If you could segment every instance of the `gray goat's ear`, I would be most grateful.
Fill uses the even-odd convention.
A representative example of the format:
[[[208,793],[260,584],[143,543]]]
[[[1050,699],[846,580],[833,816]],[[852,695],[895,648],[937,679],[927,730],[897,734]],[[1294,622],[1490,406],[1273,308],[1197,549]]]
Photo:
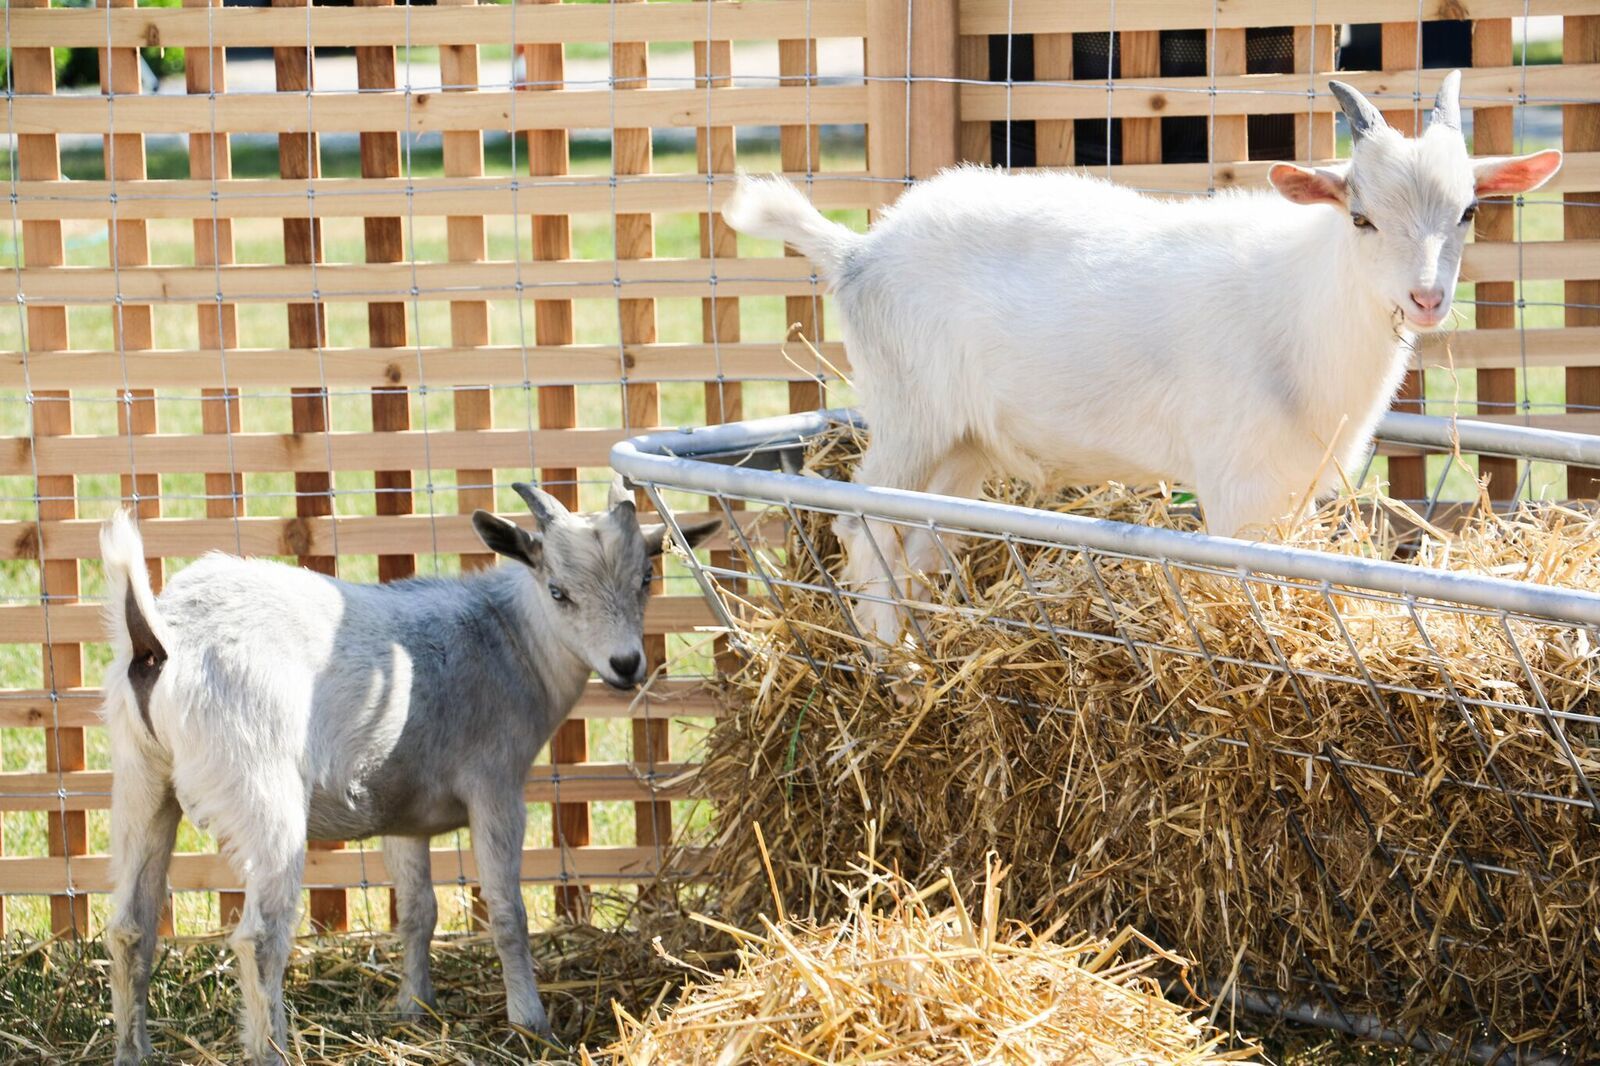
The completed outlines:
[[[635,498],[627,489],[621,475],[614,475],[609,487],[607,505],[608,510],[613,511],[625,506],[630,509],[636,509]]]
[[[1446,75],[1438,90],[1430,118],[1430,125],[1442,125],[1460,132],[1461,128],[1460,106],[1459,101],[1461,77],[1461,70],[1454,70]]]
[[[552,495],[533,485],[519,482],[512,485],[513,490],[522,498],[543,528],[571,514],[562,502]]]
[[[1364,137],[1378,130],[1387,128],[1387,123],[1381,114],[1359,91],[1344,83],[1330,79],[1329,88],[1337,100],[1350,125],[1353,145],[1360,142]]]
[[[498,554],[517,561],[536,569],[542,565],[542,536],[530,533],[514,523],[484,510],[476,510],[472,517],[474,530],[486,546]]]
[[[705,521],[680,527],[687,548],[692,550],[702,544],[722,525],[721,518],[713,518]],[[641,529],[650,555],[654,556],[662,553],[668,531],[666,525],[652,525]]]

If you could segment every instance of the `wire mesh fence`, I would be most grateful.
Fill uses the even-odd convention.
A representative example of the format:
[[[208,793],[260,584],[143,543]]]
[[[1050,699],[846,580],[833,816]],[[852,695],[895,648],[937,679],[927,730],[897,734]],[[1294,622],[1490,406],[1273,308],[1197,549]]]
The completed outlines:
[[[773,0],[753,3],[233,4],[17,0],[5,8],[4,205],[0,388],[0,918],[29,931],[93,929],[89,903],[106,889],[108,761],[95,713],[103,665],[95,523],[120,501],[137,505],[157,579],[208,549],[277,556],[353,579],[394,579],[485,565],[466,518],[479,505],[516,512],[510,481],[535,476],[571,505],[601,500],[608,448],[639,429],[801,411],[850,395],[848,354],[826,329],[831,308],[808,263],[774,245],[737,239],[718,217],[736,169],[785,171],[835,217],[860,225],[915,179],[962,160],[1006,166],[1084,166],[1159,195],[1203,195],[1263,181],[1268,159],[1326,160],[1339,153],[1330,72],[1368,92],[1402,126],[1432,97],[1437,64],[1469,66],[1462,99],[1479,154],[1562,145],[1569,154],[1554,191],[1481,212],[1457,331],[1417,346],[1412,404],[1564,430],[1594,428],[1600,305],[1592,248],[1600,196],[1600,10],[1583,0],[1501,0],[1472,6],[1473,24],[1402,0],[1265,0],[1181,6],[1150,0],[1064,5],[1026,0]],[[648,876],[674,827],[700,816],[683,800],[696,730],[717,708],[698,683],[717,651],[694,627],[712,620],[687,569],[668,566],[649,623],[659,680],[634,704],[594,691],[528,784],[535,813],[526,868],[546,907],[585,908],[580,884]],[[382,883],[378,855],[363,845],[311,857],[312,920],[327,928],[388,923]],[[174,872],[179,929],[226,923],[236,882],[208,840],[186,828]],[[1552,461],[1511,469],[1485,458],[1491,493],[1593,495],[1592,467]],[[1399,495],[1435,499],[1462,488],[1461,466],[1399,454],[1381,460]],[[471,920],[470,873],[459,837],[439,842],[435,869],[461,922]],[[710,556],[726,567],[743,543],[731,535]]]

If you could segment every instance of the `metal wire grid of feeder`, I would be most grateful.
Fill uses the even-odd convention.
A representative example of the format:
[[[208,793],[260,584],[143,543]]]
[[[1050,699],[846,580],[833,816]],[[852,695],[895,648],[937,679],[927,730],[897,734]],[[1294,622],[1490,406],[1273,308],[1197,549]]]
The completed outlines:
[[[832,733],[827,713],[798,711],[786,769],[802,729],[823,731],[840,758],[871,764],[880,786],[902,749],[917,758],[916,731],[990,707],[1020,723],[1013,767],[1019,793],[1037,782],[1032,735],[1060,716],[1091,722],[1072,738],[1136,718],[1120,741],[1157,752],[1130,775],[1115,745],[1092,753],[1107,781],[1163,793],[1155,805],[1182,808],[1196,779],[1235,772],[1249,783],[1197,832],[1229,834],[1230,804],[1268,807],[1278,853],[1238,855],[1273,892],[1303,894],[1319,915],[1291,921],[1330,939],[1349,938],[1349,954],[1314,947],[1314,937],[1277,937],[1277,971],[1223,933],[1184,927],[1169,900],[1123,902],[1116,918],[1147,923],[1161,941],[1202,962],[1212,992],[1234,1006],[1436,1051],[1449,1046],[1479,1061],[1530,1061],[1531,1048],[1512,1048],[1501,1034],[1531,1031],[1524,1015],[1546,1011],[1549,1062],[1572,1061],[1549,1046],[1592,1049],[1595,1002],[1571,982],[1591,981],[1600,955],[1591,930],[1550,920],[1565,906],[1592,911],[1600,852],[1599,594],[1403,562],[1254,543],[1022,507],[869,487],[803,471],[808,447],[854,421],[842,411],[651,435],[618,445],[612,463],[663,507],[704,494],[738,532],[735,560],[692,564],[697,581],[754,679],[732,695],[755,705],[747,733],[776,728],[786,669],[809,706],[832,688],[867,715],[917,707],[893,755]],[[894,598],[920,654],[871,652],[851,618],[864,592],[840,585],[827,525],[838,516],[866,518],[876,537],[929,533],[940,544],[944,571],[925,595]],[[1505,458],[1526,470],[1533,462],[1593,463],[1600,459],[1600,438],[1404,414],[1388,416],[1378,434],[1389,450],[1468,451]],[[1169,845],[1139,875],[1180,885],[1207,857]],[[815,785],[830,818],[849,819],[851,786],[840,769],[831,786]],[[1015,678],[1060,663],[1063,688],[1048,692]],[[1539,959],[1515,979],[1487,976],[1496,957]],[[1421,508],[1423,523],[1450,511],[1441,481]],[[1408,994],[1404,980],[1451,982],[1431,1000]],[[1029,822],[1016,831],[1069,837],[1082,829]],[[1067,845],[1042,850],[1065,868],[1081,862]],[[1475,836],[1460,827],[1466,809],[1495,832]],[[901,810],[907,838],[938,835]],[[1520,1009],[1506,1005],[1499,982],[1519,988]],[[1462,670],[1464,656],[1475,656],[1487,685]],[[1442,738],[1458,747],[1447,759],[1426,750]],[[1040,898],[1065,893],[1063,873]],[[973,670],[974,660],[1021,666]],[[1042,921],[1063,915],[1046,907],[1030,916]],[[1409,657],[1404,670],[1378,658]]]

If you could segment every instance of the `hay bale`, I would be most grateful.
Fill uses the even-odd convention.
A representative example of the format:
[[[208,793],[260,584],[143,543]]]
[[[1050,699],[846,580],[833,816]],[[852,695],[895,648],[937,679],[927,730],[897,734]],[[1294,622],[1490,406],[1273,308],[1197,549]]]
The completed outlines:
[[[671,1009],[656,1008],[640,1020],[618,1007],[620,1037],[602,1053],[616,1066],[706,1066],[721,1064],[870,1061],[887,1065],[1028,1061],[1078,1066],[1112,1062],[1173,1066],[1245,1061],[1255,1050],[1225,1049],[1226,1036],[1196,1014],[1164,998],[1158,973],[1181,976],[1186,963],[1129,929],[1111,941],[1092,937],[1041,939],[1001,921],[1000,872],[990,865],[975,915],[945,878],[922,890],[869,865],[855,868],[852,888],[839,894],[844,917],[827,923],[761,920],[761,933],[748,933],[705,919],[739,940],[738,962],[733,971],[689,981]],[[929,900],[948,896],[950,905],[935,910]]]
[[[873,661],[826,592],[806,590],[823,576],[793,532],[762,559],[785,580],[783,614],[758,599],[740,599],[742,666],[727,682],[727,714],[712,734],[701,788],[718,803],[716,873],[730,914],[753,913],[767,894],[748,827],[760,823],[772,841],[779,890],[793,911],[827,914],[830,882],[863,847],[860,826],[876,821],[880,855],[919,881],[951,868],[959,884],[974,884],[991,849],[1012,869],[1007,916],[1103,931],[1133,924],[1197,963],[1204,987],[1256,990],[1378,1017],[1412,1033],[1468,1042],[1514,1036],[1590,1061],[1600,1050],[1600,834],[1575,765],[1600,782],[1600,646],[1584,631],[1513,621],[1489,615],[1427,613],[1425,642],[1405,607],[1295,583],[1244,588],[1236,578],[1054,549],[980,541],[958,556],[962,572],[931,590],[935,603],[954,607],[970,589],[973,609],[925,616],[925,641]],[[1428,529],[1409,541],[1412,560],[1425,565],[1600,591],[1600,537],[1591,514],[1551,506],[1500,517],[1480,510],[1451,535]],[[1369,499],[1332,504],[1293,536],[1293,544],[1341,554],[1390,557],[1403,539],[1402,505]],[[1113,488],[1044,499],[1002,484],[1001,498],[1084,514],[1190,529],[1195,521],[1161,494]],[[846,475],[859,449],[839,433],[812,450],[812,469]],[[836,571],[838,547],[825,516],[802,513],[806,536]],[[1060,635],[984,619],[1037,620],[1042,610]],[[1564,748],[1538,708],[1541,696],[1563,720]],[[1463,706],[1450,693],[1506,705]]]

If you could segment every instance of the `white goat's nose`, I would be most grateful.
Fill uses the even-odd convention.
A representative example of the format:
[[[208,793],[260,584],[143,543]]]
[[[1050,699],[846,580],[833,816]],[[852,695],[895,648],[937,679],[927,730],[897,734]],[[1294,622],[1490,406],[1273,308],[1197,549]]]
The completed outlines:
[[[1418,307],[1426,311],[1431,311],[1436,309],[1442,304],[1444,297],[1443,289],[1413,289],[1410,293],[1410,297]]]

